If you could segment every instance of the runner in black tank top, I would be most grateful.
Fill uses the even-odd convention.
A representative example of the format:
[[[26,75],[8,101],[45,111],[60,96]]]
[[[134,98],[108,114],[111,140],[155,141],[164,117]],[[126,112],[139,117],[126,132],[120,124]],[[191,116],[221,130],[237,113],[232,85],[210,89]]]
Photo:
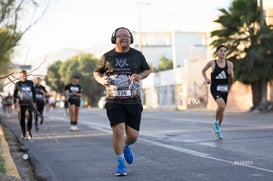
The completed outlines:
[[[223,98],[226,105],[227,102],[228,90],[228,75],[227,71],[228,67],[227,65],[227,61],[225,61],[225,65],[223,68],[219,67],[216,60],[214,60],[215,64],[215,68],[213,72],[211,72],[211,85],[210,90],[213,97],[216,101],[219,98]]]
[[[218,106],[216,112],[215,120],[213,126],[214,126],[214,130],[213,130],[217,135],[219,139],[220,139],[224,138],[220,130],[220,126],[223,120],[224,116],[225,107],[226,107],[229,88],[229,77],[230,77],[232,81],[234,77],[233,68],[233,63],[231,62],[226,60],[227,51],[227,47],[225,45],[221,45],[217,47],[216,52],[218,59],[216,60],[212,60],[207,63],[202,70],[202,74],[207,84],[211,84],[210,91],[211,89],[211,94],[215,100]],[[211,79],[208,79],[206,72],[210,67],[212,71],[211,74]]]

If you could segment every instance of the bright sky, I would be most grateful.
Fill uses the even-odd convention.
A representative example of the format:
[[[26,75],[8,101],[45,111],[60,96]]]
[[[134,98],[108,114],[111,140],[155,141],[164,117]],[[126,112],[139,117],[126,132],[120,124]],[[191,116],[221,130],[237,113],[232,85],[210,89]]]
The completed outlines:
[[[48,10],[43,18],[27,32],[20,43],[19,52],[16,58],[22,60],[27,56],[27,64],[36,58],[44,57],[49,53],[65,48],[86,49],[98,44],[110,43],[110,38],[112,33],[117,27],[124,26],[128,28],[132,31],[170,31],[174,30],[187,31],[210,31],[211,23],[219,14],[218,8],[228,8],[233,0],[97,0],[51,0],[49,6]]]

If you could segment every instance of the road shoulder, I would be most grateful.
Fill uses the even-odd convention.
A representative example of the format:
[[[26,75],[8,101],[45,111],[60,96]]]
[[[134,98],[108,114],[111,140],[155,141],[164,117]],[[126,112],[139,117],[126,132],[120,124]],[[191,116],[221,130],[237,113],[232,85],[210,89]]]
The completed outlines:
[[[5,167],[7,177],[14,177],[20,179],[20,175],[17,169],[13,159],[10,152],[9,146],[5,138],[4,131],[3,133],[2,125],[0,125],[0,147],[1,149],[0,154],[4,159],[4,169]],[[2,176],[4,176],[3,173]]]

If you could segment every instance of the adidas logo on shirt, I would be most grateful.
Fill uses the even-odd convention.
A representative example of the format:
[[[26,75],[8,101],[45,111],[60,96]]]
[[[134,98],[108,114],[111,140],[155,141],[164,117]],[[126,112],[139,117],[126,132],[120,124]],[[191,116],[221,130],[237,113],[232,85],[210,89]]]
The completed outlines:
[[[216,79],[226,79],[227,77],[226,73],[224,72],[226,71],[223,71],[219,73],[216,77]]]

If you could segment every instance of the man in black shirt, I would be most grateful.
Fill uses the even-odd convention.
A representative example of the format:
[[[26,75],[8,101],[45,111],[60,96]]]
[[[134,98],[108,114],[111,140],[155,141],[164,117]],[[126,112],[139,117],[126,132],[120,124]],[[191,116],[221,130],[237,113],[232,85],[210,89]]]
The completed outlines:
[[[32,127],[32,121],[33,116],[32,115],[32,111],[36,106],[36,99],[34,85],[32,81],[28,80],[27,79],[27,72],[23,69],[20,73],[20,81],[16,82],[16,85],[15,85],[13,97],[14,97],[14,102],[15,106],[17,104],[17,100],[19,100],[18,113],[21,129],[21,138],[24,139],[26,138],[31,139],[32,137],[31,131]],[[27,133],[26,130],[25,120],[27,116]]]
[[[111,42],[117,46],[115,48],[105,53],[100,59],[95,69],[94,74],[95,80],[106,88],[106,104],[105,106],[107,114],[113,133],[112,138],[113,148],[117,157],[117,167],[115,175],[118,176],[122,176],[127,175],[125,161],[126,160],[128,164],[132,164],[134,159],[133,153],[131,149],[130,145],[136,142],[139,133],[142,111],[143,109],[140,97],[140,80],[146,78],[150,73],[150,68],[145,58],[141,52],[129,46],[133,41],[133,37],[131,32],[127,28],[121,27],[115,30],[112,35]]]

